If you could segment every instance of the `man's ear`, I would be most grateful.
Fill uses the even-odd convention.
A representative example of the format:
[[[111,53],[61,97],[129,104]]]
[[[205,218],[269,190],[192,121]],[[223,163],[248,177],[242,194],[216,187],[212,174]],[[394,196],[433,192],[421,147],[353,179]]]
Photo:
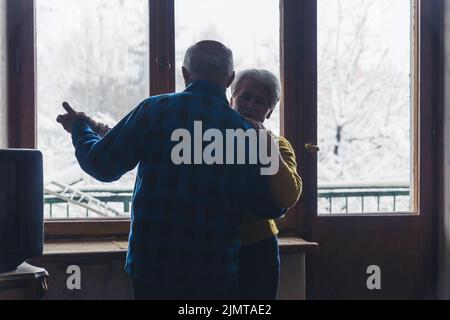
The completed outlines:
[[[191,79],[190,72],[184,67],[182,67],[182,72],[183,76],[186,86],[186,87],[192,82]]]
[[[270,119],[271,116],[274,110],[273,108],[266,116],[266,119]]]
[[[227,83],[226,89],[227,88],[229,88],[233,82],[235,78],[235,73],[233,70],[232,74],[229,79]]]

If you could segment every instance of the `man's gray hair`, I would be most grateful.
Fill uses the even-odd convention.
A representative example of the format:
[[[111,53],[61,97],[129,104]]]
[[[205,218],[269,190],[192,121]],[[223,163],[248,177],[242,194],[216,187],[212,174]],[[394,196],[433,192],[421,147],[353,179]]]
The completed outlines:
[[[231,50],[219,42],[215,41],[202,41],[188,48],[186,53],[183,65],[190,73],[197,74],[203,74],[215,76],[221,76],[225,78],[231,77],[234,70],[233,54]]]
[[[240,86],[243,81],[248,80],[252,80],[262,85],[268,89],[269,96],[270,109],[274,109],[281,98],[281,87],[279,79],[271,72],[266,70],[249,69],[239,72],[236,77],[236,78],[231,87],[231,92],[234,97],[235,92]]]

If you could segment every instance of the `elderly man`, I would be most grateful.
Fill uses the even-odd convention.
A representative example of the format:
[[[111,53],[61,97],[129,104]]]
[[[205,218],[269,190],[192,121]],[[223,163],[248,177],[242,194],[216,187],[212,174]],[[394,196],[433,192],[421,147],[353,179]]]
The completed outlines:
[[[76,152],[76,156],[83,170],[98,180],[107,182],[117,180],[124,174],[139,165],[132,206],[131,228],[126,266],[126,270],[132,278],[135,297],[139,299],[218,299],[233,298],[238,284],[238,270],[240,214],[245,208],[259,214],[263,218],[278,218],[285,212],[271,200],[268,178],[260,173],[261,165],[212,164],[175,164],[172,157],[176,142],[172,141],[174,132],[182,127],[194,136],[196,128],[195,123],[201,122],[204,129],[216,129],[224,133],[228,129],[249,130],[252,126],[230,107],[226,97],[226,90],[234,80],[233,56],[231,51],[220,43],[212,41],[202,41],[188,49],[184,63],[183,74],[187,87],[182,93],[152,97],[144,101],[102,138],[99,133],[106,130],[84,115],[76,112],[66,105],[67,114],[59,116],[57,120],[71,133]]]

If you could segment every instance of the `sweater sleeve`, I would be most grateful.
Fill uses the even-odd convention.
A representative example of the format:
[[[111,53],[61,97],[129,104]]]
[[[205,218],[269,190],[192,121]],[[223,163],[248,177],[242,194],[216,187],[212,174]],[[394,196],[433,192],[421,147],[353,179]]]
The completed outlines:
[[[301,178],[297,172],[297,164],[294,149],[287,139],[280,137],[278,139],[281,158],[279,170],[277,174],[269,177],[270,188],[273,199],[278,206],[285,208],[291,208],[297,203],[302,193],[303,187],[303,183]]]

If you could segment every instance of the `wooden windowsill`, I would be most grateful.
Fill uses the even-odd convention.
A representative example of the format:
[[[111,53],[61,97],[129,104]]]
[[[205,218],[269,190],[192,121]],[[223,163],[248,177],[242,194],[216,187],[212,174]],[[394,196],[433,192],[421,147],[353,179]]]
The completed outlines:
[[[128,244],[126,240],[75,240],[71,241],[47,241],[44,246],[44,251],[43,256],[36,259],[43,260],[66,257],[72,259],[78,256],[85,258],[90,256],[99,258],[100,257],[105,258],[105,256],[112,259],[116,258],[121,259],[126,255]],[[309,242],[299,238],[289,237],[280,237],[280,254],[298,254],[308,252],[317,248],[319,244]]]
[[[280,237],[279,239],[280,253],[283,254],[298,254],[300,253],[309,252],[313,250],[318,249],[319,245],[319,244],[314,242],[310,242],[300,238],[292,237]]]

